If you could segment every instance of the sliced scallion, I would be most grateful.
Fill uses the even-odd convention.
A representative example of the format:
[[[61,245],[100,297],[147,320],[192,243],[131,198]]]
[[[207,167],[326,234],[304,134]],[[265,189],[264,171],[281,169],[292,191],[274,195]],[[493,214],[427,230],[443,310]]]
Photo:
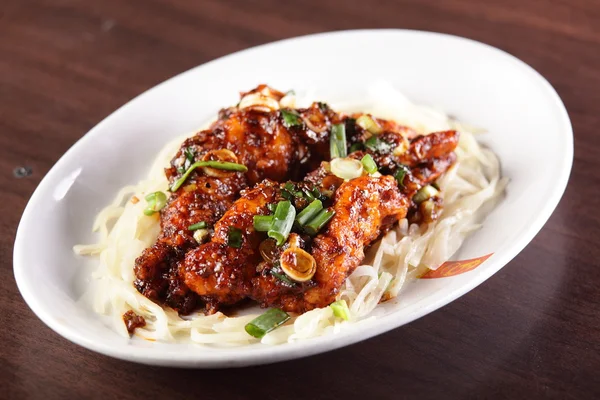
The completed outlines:
[[[341,318],[345,320],[349,320],[350,316],[350,311],[347,304],[345,300],[339,300],[329,305],[333,311],[334,316]]]
[[[331,129],[330,142],[330,153],[331,159],[337,158],[346,157],[347,154],[346,141],[345,124],[342,123],[333,125]]]
[[[291,279],[287,277],[287,275],[279,270],[271,269],[270,274],[274,276],[274,277],[290,286],[294,286],[297,284],[291,280]]]
[[[293,126],[298,126],[302,125],[302,120],[298,113],[294,110],[280,109],[283,120],[283,123],[286,128],[289,128]]]
[[[314,197],[315,198],[323,200],[323,199],[327,197],[323,195],[320,191],[318,187],[314,186],[311,191],[311,192]]]
[[[362,163],[365,170],[370,174],[377,172],[377,166],[374,160],[370,154],[366,154],[361,160],[361,164]]]
[[[430,185],[427,185],[423,187],[414,195],[412,200],[417,204],[421,203],[426,200],[437,195],[440,192],[434,188],[434,187]]]
[[[248,168],[244,165],[236,163],[231,162],[217,161],[210,160],[208,161],[200,161],[196,162],[190,166],[180,178],[174,182],[170,189],[173,193],[174,192],[179,189],[187,179],[193,170],[200,167],[209,167],[222,170],[234,171],[243,172],[247,172]]]
[[[268,333],[275,329],[290,319],[290,316],[285,312],[277,308],[273,308],[264,313],[245,325],[245,329],[248,334],[259,339],[263,337]]]
[[[203,229],[207,227],[207,223],[205,221],[201,221],[201,222],[196,223],[189,226],[187,230],[194,231],[199,229]]]
[[[386,154],[391,152],[393,146],[389,143],[383,140],[376,136],[372,136],[364,142],[365,147],[370,150],[376,152]]]
[[[187,160],[191,163],[194,161],[195,155],[195,150],[193,147],[189,146],[184,149],[184,154]]]
[[[229,247],[238,248],[240,248],[242,244],[242,233],[241,229],[231,226],[230,225],[228,232],[228,238],[227,243]]]
[[[409,170],[407,166],[401,164],[399,165],[398,166],[398,170],[394,173],[394,177],[398,183],[399,186],[401,187],[405,186],[403,182],[405,177]]]
[[[195,147],[189,146],[185,148],[184,147],[183,152],[185,159],[184,164],[178,168],[178,172],[180,173],[184,173],[190,166],[194,161],[195,159],[196,152],[194,148]]]
[[[361,115],[356,121],[357,125],[373,134],[378,134],[382,132],[382,128],[379,125],[374,119],[367,115]]]
[[[266,207],[270,210],[268,211],[275,212],[275,210],[277,206],[277,204],[275,203],[270,203],[266,205],[268,206]]]
[[[307,200],[312,202],[315,198],[314,194],[309,190],[305,188],[302,189],[304,196]]]
[[[255,230],[261,232],[267,232],[270,228],[272,224],[274,218],[273,215],[255,215],[253,218],[253,225]]]
[[[364,147],[363,143],[359,142],[356,142],[350,146],[349,153],[354,153],[352,152],[358,151],[364,149]]]
[[[335,211],[326,209],[322,209],[320,213],[305,225],[304,228],[305,232],[311,235],[316,235],[322,227],[326,225],[331,219],[335,215]]]
[[[166,206],[167,198],[166,194],[160,191],[158,191],[149,194],[144,197],[147,203],[147,207],[143,210],[145,215],[150,216],[159,211]]]
[[[299,198],[303,197],[303,195],[302,191],[298,190],[296,190],[296,186],[293,182],[288,182],[284,184],[282,193],[282,197],[283,197],[289,200],[293,197]]]
[[[295,219],[296,213],[295,209],[291,202],[286,200],[287,201],[280,201],[275,209],[273,221],[268,231],[268,236],[276,240],[278,247],[284,244],[292,228]]]
[[[301,212],[297,214],[296,218],[296,222],[301,226],[303,226],[316,216],[323,208],[321,200],[315,199],[305,208]]]
[[[353,179],[362,176],[364,171],[363,164],[358,160],[351,158],[336,158],[331,161],[330,166],[331,172],[338,177],[347,180]]]

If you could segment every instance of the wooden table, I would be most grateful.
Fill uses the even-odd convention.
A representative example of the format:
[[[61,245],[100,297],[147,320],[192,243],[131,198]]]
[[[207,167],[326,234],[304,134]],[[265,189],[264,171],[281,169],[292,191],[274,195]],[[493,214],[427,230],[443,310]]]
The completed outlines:
[[[600,249],[599,245],[600,151],[600,4],[599,0],[460,0],[350,1],[314,0],[302,5],[276,0],[260,1],[118,0],[88,1],[66,0],[0,0],[0,252],[0,398],[151,398],[155,395],[186,398],[334,398],[567,398],[588,399],[600,397]],[[331,30],[380,27],[421,29],[455,34],[485,42],[514,54],[537,69],[554,85],[569,110],[575,132],[575,158],[570,183],[557,211],[531,244],[498,274],[472,292],[431,315],[363,343],[305,359],[266,366],[233,370],[181,370],[142,366],[105,357],[79,347],[58,336],[37,319],[23,301],[15,285],[12,269],[12,249],[15,231],[26,202],[46,172],[71,145],[100,120],[134,96],[173,75],[207,61],[241,49],[287,37]],[[16,167],[31,167],[32,175],[18,179],[13,173]]]

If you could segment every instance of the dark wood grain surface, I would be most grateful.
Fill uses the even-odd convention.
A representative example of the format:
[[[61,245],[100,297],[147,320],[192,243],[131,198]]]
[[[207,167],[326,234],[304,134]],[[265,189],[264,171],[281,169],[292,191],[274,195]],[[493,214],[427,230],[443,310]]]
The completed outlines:
[[[281,1],[85,0],[0,0],[0,305],[0,398],[64,399],[161,397],[211,399],[282,398],[562,398],[585,399],[600,398],[600,212],[600,0],[464,0],[346,1],[316,0],[300,3]],[[37,319],[23,301],[15,285],[12,269],[12,250],[15,232],[26,202],[46,172],[72,144],[109,113],[133,97],[169,77],[204,62],[247,47],[297,35],[352,28],[406,28],[444,32],[476,39],[510,52],[536,68],[553,84],[567,106],[575,132],[575,159],[569,186],[556,212],[530,245],[499,273],[472,292],[431,315],[368,341],[318,356],[268,366],[231,370],[181,370],[142,366],[105,357],[79,347],[58,336]],[[15,167],[31,167],[31,177],[15,178]]]

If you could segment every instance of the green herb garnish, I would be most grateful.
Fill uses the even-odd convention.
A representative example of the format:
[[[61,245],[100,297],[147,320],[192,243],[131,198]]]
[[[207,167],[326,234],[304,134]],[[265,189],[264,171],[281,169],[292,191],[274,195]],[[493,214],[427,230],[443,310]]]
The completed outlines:
[[[335,211],[326,209],[323,209],[311,220],[303,227],[305,232],[313,236],[317,234],[321,228],[323,228],[331,219],[335,215]]]
[[[193,231],[200,229],[204,229],[207,227],[207,223],[205,221],[201,221],[201,222],[196,223],[189,226],[188,229],[188,230]]]
[[[365,147],[370,150],[376,152],[383,154],[386,154],[391,152],[393,145],[383,140],[376,136],[372,136],[364,142]]]
[[[290,316],[285,312],[277,308],[273,308],[246,324],[245,329],[248,334],[259,339],[265,336],[269,332],[275,329],[290,319]]]
[[[300,116],[295,110],[281,109],[281,114],[283,118],[283,123],[286,128],[289,128],[295,126],[301,126],[302,124],[302,120]]]
[[[228,232],[228,238],[227,243],[229,247],[238,248],[240,248],[242,244],[242,230],[236,227],[230,226]]]
[[[364,148],[364,144],[360,142],[356,142],[350,146],[349,153],[352,153],[356,151],[363,150]]]
[[[274,219],[273,215],[255,215],[253,218],[253,225],[255,230],[261,232],[267,232],[270,228],[272,224]]]
[[[296,216],[296,222],[301,226],[305,225],[315,217],[317,216],[319,212],[323,209],[322,203],[319,199],[315,199],[305,208]]]
[[[268,236],[276,240],[278,247],[284,244],[291,231],[296,215],[296,211],[291,202],[286,200],[278,203],[273,216],[274,218],[270,228],[267,232]]]
[[[398,168],[396,172],[394,173],[394,177],[398,183],[399,187],[404,187],[404,179],[406,175],[409,171],[408,167],[402,164],[398,164]]]
[[[361,159],[361,163],[362,163],[364,168],[367,173],[372,174],[376,172],[377,172],[377,166],[374,160],[371,155],[367,154]]]
[[[345,124],[336,124],[331,127],[330,142],[330,155],[331,159],[338,158],[342,158],[347,156]]]
[[[247,172],[248,168],[244,165],[230,162],[218,161],[198,161],[191,165],[179,179],[174,182],[170,189],[171,192],[174,192],[180,188],[187,179],[193,170],[200,167],[209,167],[217,169],[232,171],[243,172]]]
[[[349,320],[350,316],[350,311],[347,304],[345,300],[339,300],[329,305],[333,309],[333,314],[337,317],[341,318],[345,320]]]
[[[143,211],[145,215],[150,216],[158,212],[165,207],[167,202],[167,198],[166,194],[160,191],[158,191],[149,194],[144,197],[147,203],[147,207]]]

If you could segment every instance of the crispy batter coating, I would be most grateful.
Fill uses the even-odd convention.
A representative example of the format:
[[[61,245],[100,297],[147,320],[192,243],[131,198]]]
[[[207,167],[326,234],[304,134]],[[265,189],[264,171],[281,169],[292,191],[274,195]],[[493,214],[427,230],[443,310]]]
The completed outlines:
[[[297,111],[298,117],[297,124],[289,125],[281,111],[257,106],[240,109],[235,107],[220,111],[218,120],[209,128],[184,141],[165,173],[171,185],[177,181],[188,167],[196,161],[211,159],[215,151],[228,150],[236,162],[248,167],[248,173],[216,171],[218,176],[212,176],[204,169],[196,168],[177,191],[171,194],[168,205],[160,212],[161,232],[156,244],[145,251],[136,261],[134,269],[136,277],[134,285],[143,294],[154,301],[168,305],[183,314],[191,312],[199,302],[197,294],[189,290],[178,274],[178,265],[187,251],[199,246],[188,226],[203,221],[211,228],[221,218],[239,196],[240,191],[265,179],[280,181],[303,174],[326,157],[329,148],[328,133],[331,124],[339,120],[339,116],[330,109],[314,103],[311,107]],[[262,85],[252,91],[241,95],[258,94],[277,101],[284,97],[281,93]],[[311,130],[302,118],[310,123]]]
[[[348,117],[336,113],[320,102],[306,109],[284,110],[269,109],[269,103],[243,108],[250,98],[266,98],[279,102],[284,94],[262,85],[242,95],[243,99],[238,106],[221,110],[218,120],[208,129],[185,141],[167,169],[166,174],[171,184],[177,181],[192,163],[226,154],[227,160],[245,165],[248,173],[216,171],[199,168],[193,171],[183,185],[172,193],[167,206],[161,212],[161,233],[155,245],[146,250],[136,261],[134,284],[142,294],[183,314],[189,313],[203,304],[209,313],[249,298],[266,307],[276,306],[286,311],[299,313],[332,303],[345,280],[364,259],[365,250],[400,219],[407,217],[413,222],[431,222],[442,208],[442,198],[432,198],[428,204],[415,204],[412,199],[419,189],[434,181],[454,164],[456,157],[454,153],[459,137],[456,131],[437,132],[421,137],[411,129],[386,120],[375,119],[380,129],[376,137],[356,123],[356,115]],[[284,244],[279,246],[263,232],[255,231],[253,223],[254,216],[272,214],[270,207],[287,198],[299,212],[312,201],[300,193],[316,192],[324,208],[334,212],[334,216],[319,233],[312,237],[297,225]],[[381,176],[366,175],[347,181],[332,174],[329,168],[329,134],[332,124],[344,123],[349,145],[357,143],[363,148],[348,156],[359,160],[369,153],[378,165]],[[302,282],[292,280],[281,269],[282,254],[294,246],[311,254],[317,266],[314,275]],[[201,221],[207,222],[210,233],[205,243],[197,243],[189,226]],[[231,242],[232,232],[239,236],[240,243]]]
[[[390,176],[373,177],[364,176],[344,183],[336,191],[333,209],[336,213],[325,230],[314,238],[310,246],[310,251],[316,262],[317,268],[314,277],[308,282],[290,287],[271,275],[261,274],[253,279],[253,290],[251,297],[264,306],[277,306],[286,311],[300,313],[319,307],[325,307],[334,301],[339,289],[347,277],[364,260],[364,250],[386,230],[406,214],[410,201],[401,193],[395,180]]]

